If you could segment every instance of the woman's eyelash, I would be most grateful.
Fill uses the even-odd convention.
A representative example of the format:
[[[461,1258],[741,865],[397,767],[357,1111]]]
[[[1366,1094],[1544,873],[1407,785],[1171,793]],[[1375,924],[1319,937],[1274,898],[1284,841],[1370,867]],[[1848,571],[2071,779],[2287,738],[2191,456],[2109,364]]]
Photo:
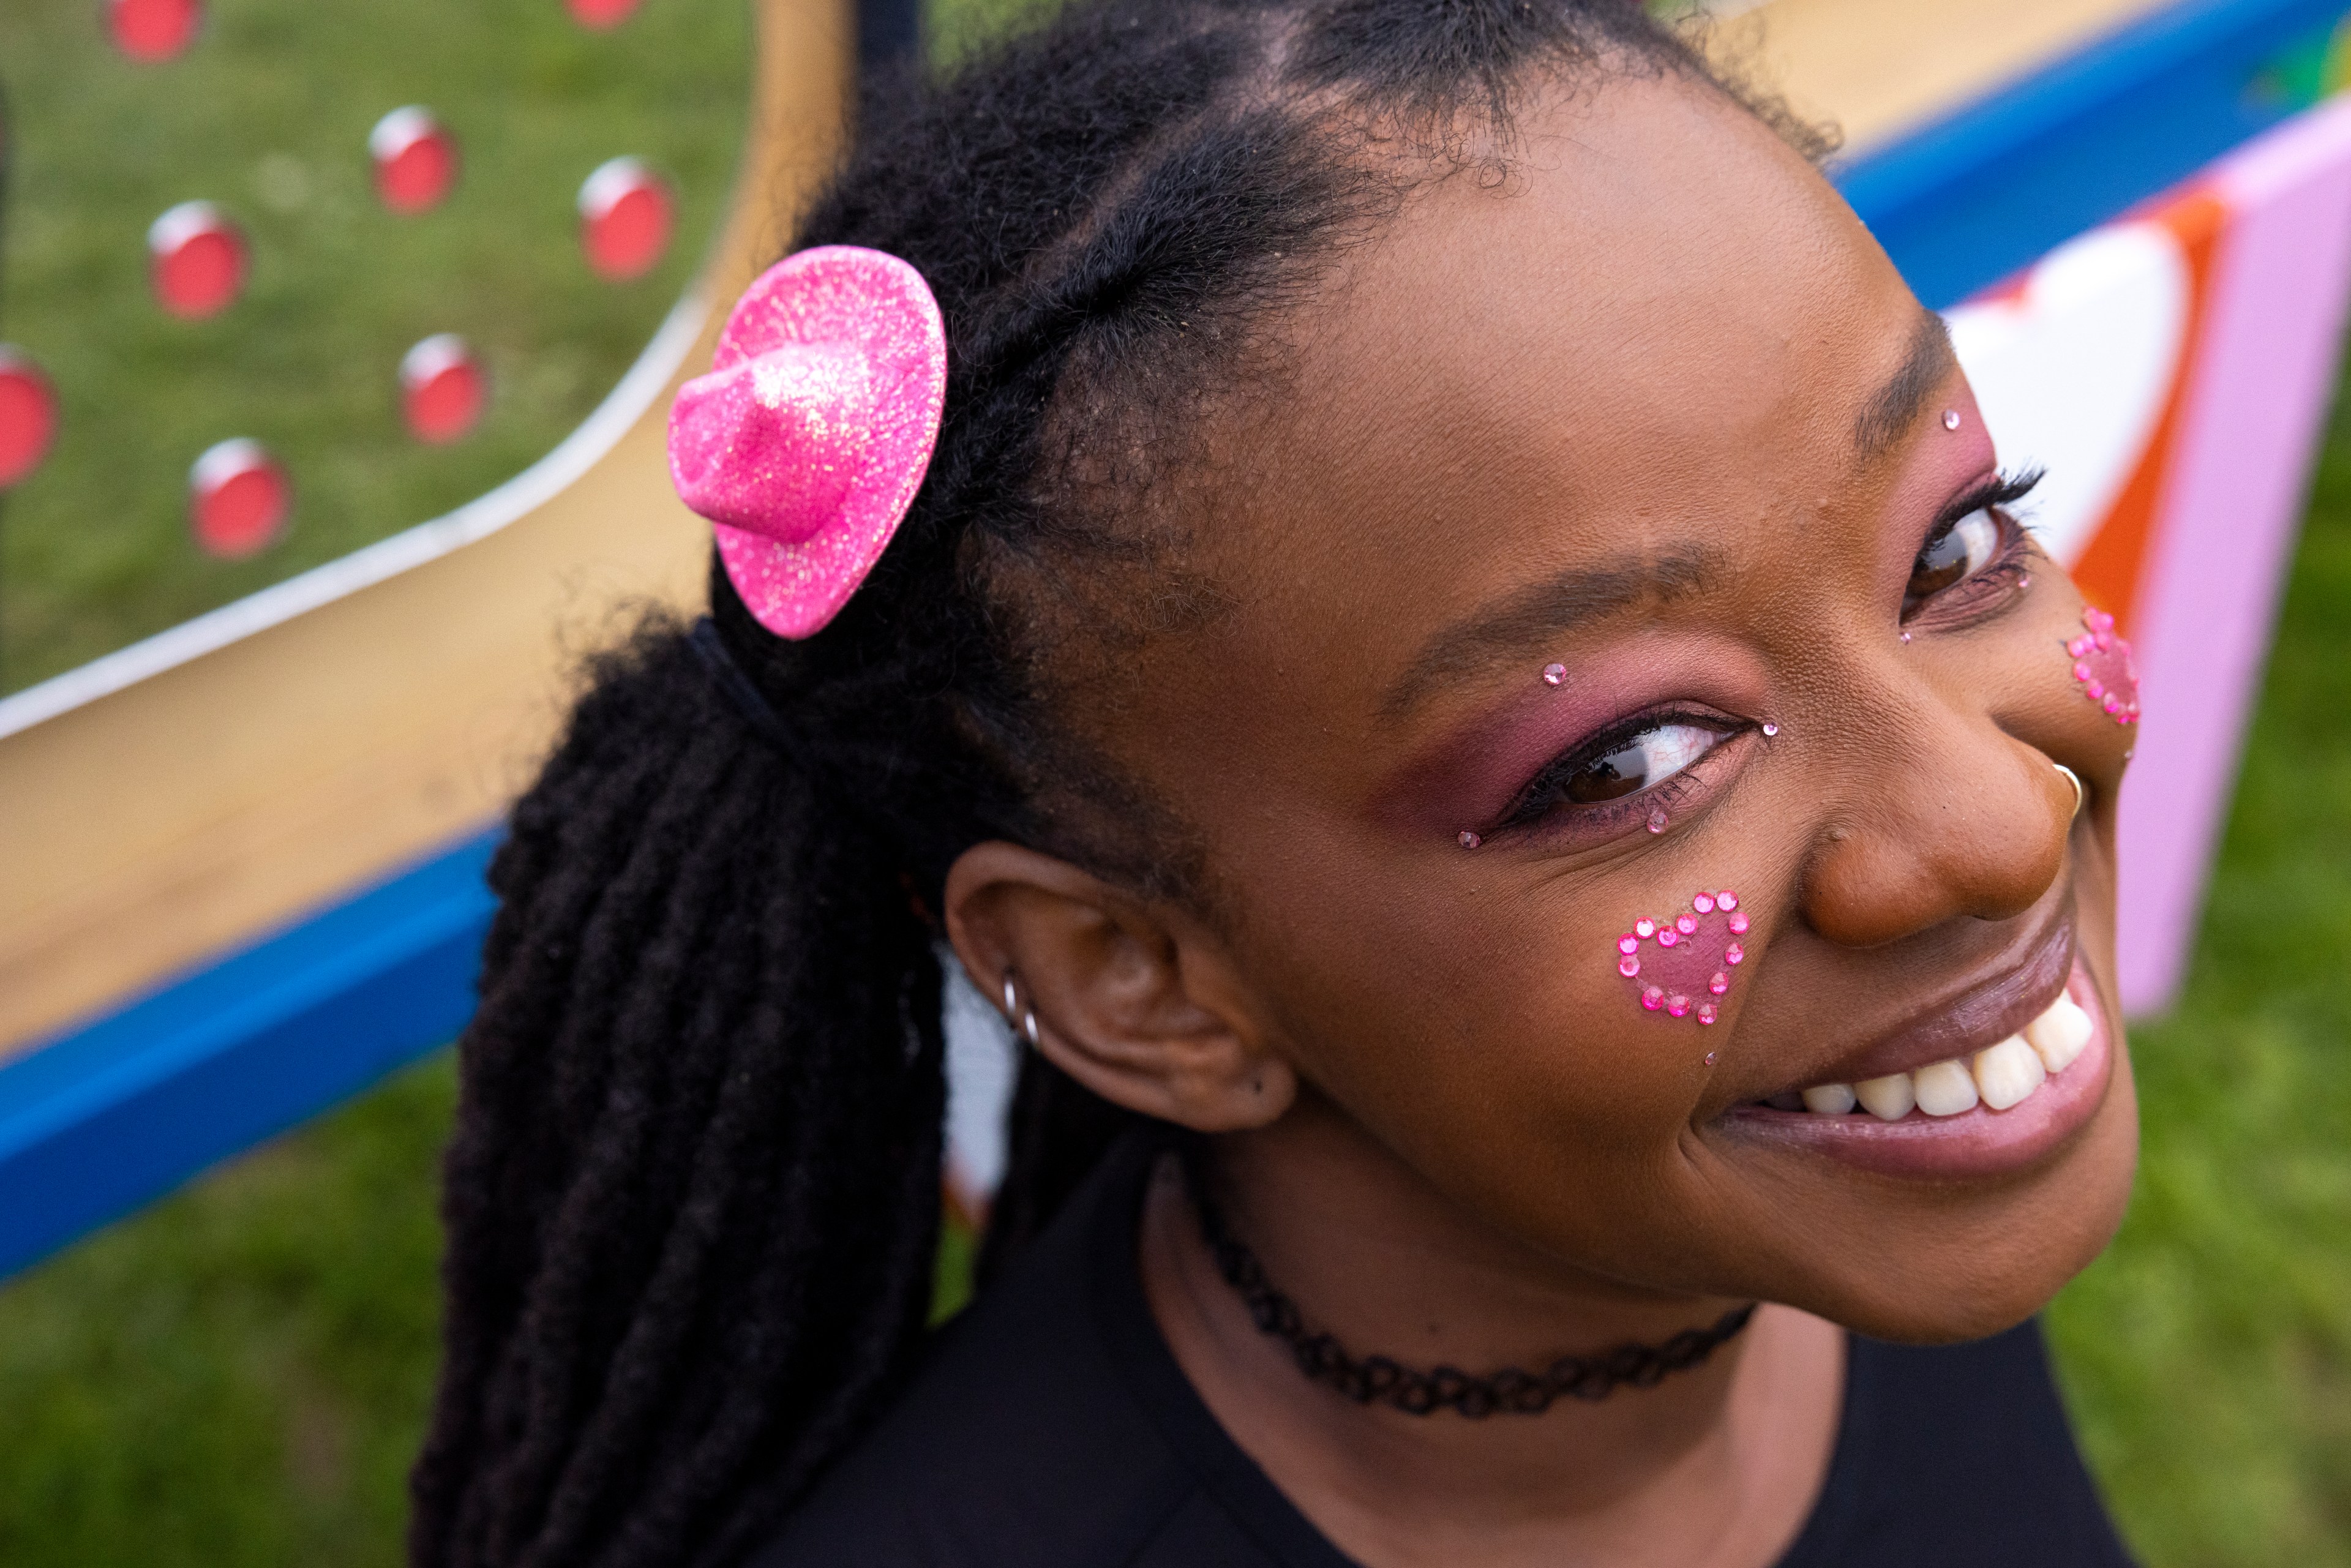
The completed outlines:
[[[1497,821],[1498,829],[1522,828],[1542,818],[1560,804],[1564,788],[1579,772],[1651,731],[1677,723],[1710,730],[1726,738],[1740,727],[1710,711],[1652,710],[1614,722],[1545,766],[1522,789]],[[1579,803],[1575,810],[1596,827],[1613,822],[1618,815],[1636,811],[1643,816],[1658,805],[1670,806],[1689,786],[1690,771],[1705,763],[1704,755],[1660,782],[1612,801]]]
[[[1929,547],[1953,526],[1973,512],[1986,508],[2011,508],[2027,498],[2042,483],[2046,470],[2037,467],[2012,474],[1997,473],[1947,504],[1933,519],[1921,548]]]

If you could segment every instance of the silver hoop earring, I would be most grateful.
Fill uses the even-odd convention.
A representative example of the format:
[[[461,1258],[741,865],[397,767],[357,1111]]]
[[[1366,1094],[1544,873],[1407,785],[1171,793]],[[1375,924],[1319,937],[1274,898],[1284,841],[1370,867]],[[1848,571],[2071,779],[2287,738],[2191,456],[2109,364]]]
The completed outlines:
[[[2070,768],[2061,763],[2052,764],[2072,787],[2075,800],[2068,821],[2078,818],[2086,801],[2086,789],[2081,778]]]
[[[1008,968],[1004,973],[1002,983],[1002,1010],[1009,1023],[1018,1010],[1018,1002],[1014,970]]]
[[[1025,1009],[1020,1027],[1022,1033],[1031,1047],[1040,1045],[1039,1023],[1033,1008]]]

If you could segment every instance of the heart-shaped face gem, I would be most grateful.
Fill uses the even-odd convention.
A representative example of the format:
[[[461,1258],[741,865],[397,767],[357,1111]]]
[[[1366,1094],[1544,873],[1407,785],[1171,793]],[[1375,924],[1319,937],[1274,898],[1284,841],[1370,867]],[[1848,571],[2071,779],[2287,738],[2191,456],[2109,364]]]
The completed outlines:
[[[1701,1027],[1716,1023],[1721,1003],[1746,956],[1742,940],[1750,925],[1734,891],[1702,891],[1692,897],[1688,911],[1656,918],[1643,917],[1616,939],[1617,972],[1632,988],[1641,1009],[1666,1019],[1693,1019]]]
[[[2071,674],[2086,697],[2120,726],[2136,723],[2140,714],[2137,670],[2129,643],[2114,632],[2114,616],[2098,609],[2084,610],[2085,632],[2065,643],[2065,651],[2072,660]]]

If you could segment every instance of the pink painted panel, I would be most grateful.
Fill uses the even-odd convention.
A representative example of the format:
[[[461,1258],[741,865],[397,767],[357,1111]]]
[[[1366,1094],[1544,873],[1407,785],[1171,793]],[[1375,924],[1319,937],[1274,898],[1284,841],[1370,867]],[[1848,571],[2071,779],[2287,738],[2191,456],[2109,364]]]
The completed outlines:
[[[2120,817],[2120,988],[2126,1010],[2158,1011],[2174,998],[2195,934],[2303,507],[2318,436],[2331,399],[2351,280],[2351,99],[2336,99],[2280,127],[2218,162],[2203,182],[2231,210],[2214,254],[2206,308],[2138,588],[2135,627],[2146,716]]]

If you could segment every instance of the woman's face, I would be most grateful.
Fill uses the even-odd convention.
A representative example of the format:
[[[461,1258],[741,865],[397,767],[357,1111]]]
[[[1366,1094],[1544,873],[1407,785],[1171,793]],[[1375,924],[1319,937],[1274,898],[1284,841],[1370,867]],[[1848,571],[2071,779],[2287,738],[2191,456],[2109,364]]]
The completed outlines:
[[[1237,420],[1198,557],[1238,608],[1137,664],[1109,740],[1203,835],[1270,1047],[1373,1136],[1472,1211],[1574,1267],[1633,1284],[1780,1300],[1890,1337],[1981,1333],[2032,1312],[2105,1243],[2122,1212],[2135,1155],[2135,1103],[2113,1003],[2114,800],[2134,732],[2085,699],[2064,645],[2084,632],[2079,596],[1994,505],[1999,459],[1938,329],[1830,187],[1757,122],[1688,85],[1635,81],[1529,115],[1507,188],[1460,177],[1428,189],[1295,327],[1299,355],[1278,416]],[[2011,1109],[1898,1120],[1770,1108],[1799,1091],[1968,1060],[2045,1012],[2069,987],[2098,1026],[2081,1057]],[[1635,925],[1684,913],[1701,927],[1672,954]],[[2085,779],[2091,805],[2068,827],[2074,791],[2053,761]],[[1730,889],[1735,912],[1692,903]]]

